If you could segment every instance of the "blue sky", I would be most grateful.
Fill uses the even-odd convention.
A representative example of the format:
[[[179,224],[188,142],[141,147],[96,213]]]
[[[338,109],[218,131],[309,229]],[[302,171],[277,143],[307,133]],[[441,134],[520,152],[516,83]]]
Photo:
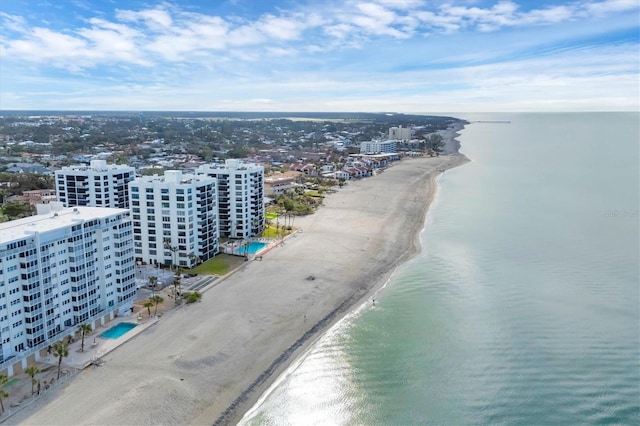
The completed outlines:
[[[640,35],[640,2],[636,0],[497,0],[336,0],[255,0],[201,1],[5,0],[0,3],[0,109],[314,111],[393,111],[409,113],[432,112],[639,110]]]

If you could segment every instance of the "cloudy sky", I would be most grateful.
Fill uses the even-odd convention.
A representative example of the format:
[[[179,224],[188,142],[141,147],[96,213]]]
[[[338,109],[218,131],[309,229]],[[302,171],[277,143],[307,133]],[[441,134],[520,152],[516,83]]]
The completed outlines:
[[[5,0],[0,2],[0,109],[184,110],[289,111],[375,111],[420,112],[639,110],[640,39],[639,34],[640,1],[636,0],[287,0],[130,1],[120,0]]]

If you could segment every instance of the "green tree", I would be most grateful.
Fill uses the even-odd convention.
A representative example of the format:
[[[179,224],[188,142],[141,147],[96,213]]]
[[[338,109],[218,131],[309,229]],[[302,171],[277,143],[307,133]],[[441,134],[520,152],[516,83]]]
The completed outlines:
[[[149,285],[151,286],[152,290],[152,297],[155,296],[155,290],[158,279],[158,277],[154,276],[150,276],[149,279]]]
[[[35,392],[34,387],[37,383],[37,379],[34,377],[42,371],[36,366],[32,366],[25,369],[25,373],[31,377],[32,391],[32,396]]]
[[[78,326],[78,331],[81,332],[81,352],[84,352],[84,345],[85,335],[90,333],[92,332],[92,328],[90,324],[82,324]]]
[[[3,398],[8,398],[9,396],[8,392],[2,388],[8,382],[8,378],[7,376],[3,374],[4,375],[0,375],[0,409],[1,409],[0,413],[4,413],[4,409]]]
[[[146,300],[143,304],[143,308],[144,307],[148,309],[148,316],[151,316],[151,313],[150,308],[154,306],[154,302],[150,300]]]
[[[195,292],[189,293],[186,297],[186,302],[189,304],[194,303],[201,300],[202,296],[198,291],[193,291]]]
[[[1,208],[2,213],[10,220],[31,216],[31,208],[28,203],[18,202],[6,202]]]
[[[163,242],[164,248],[167,250],[171,251],[172,255],[171,259],[171,263],[170,267],[173,266],[177,266],[176,264],[177,262],[175,258],[175,255],[178,250],[178,246],[173,246],[170,238],[165,238]]]
[[[155,295],[157,296],[153,296],[150,300],[155,304],[154,312],[154,316],[158,315],[157,314],[157,308],[160,303],[164,302],[164,298],[161,297],[161,296]]]
[[[431,133],[426,140],[426,147],[434,152],[438,155],[442,152],[442,148],[443,148],[445,144],[444,139],[441,134],[435,133]]]
[[[57,379],[59,380],[60,376],[62,359],[69,355],[69,348],[68,344],[63,341],[59,341],[52,344],[53,354],[58,358]]]
[[[182,271],[181,268],[178,268],[177,272],[174,277],[172,284],[174,288],[173,289],[174,300],[176,307],[178,303],[177,291],[179,287],[181,284],[181,275]]]

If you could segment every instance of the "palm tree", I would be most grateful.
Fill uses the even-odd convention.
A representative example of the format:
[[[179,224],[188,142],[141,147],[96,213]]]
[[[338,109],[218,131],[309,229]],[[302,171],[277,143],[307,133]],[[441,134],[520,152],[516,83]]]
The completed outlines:
[[[174,296],[175,305],[177,306],[177,292],[178,288],[181,284],[181,272],[180,267],[177,272],[178,272],[174,277],[174,279],[172,283],[174,288],[173,294]]]
[[[152,296],[155,296],[155,289],[158,279],[158,277],[154,276],[150,276],[149,279],[149,285],[151,286],[152,290]]]
[[[2,399],[3,398],[7,398],[10,396],[9,395],[4,389],[0,388],[0,406],[1,410],[0,413],[4,413],[4,405]],[[7,376],[3,374],[4,375],[0,375],[0,387],[3,387],[8,382],[8,378]]]
[[[36,375],[41,372],[39,368],[36,366],[32,366],[25,369],[25,373],[31,377],[32,387],[32,396],[35,392],[34,387],[37,383],[37,379],[35,379],[35,375]]]
[[[172,253],[172,265],[175,267],[177,267],[177,263],[176,254],[179,248],[178,246],[170,246],[169,249]]]
[[[151,300],[147,300],[143,303],[143,307],[147,308],[148,310],[148,315],[151,316],[151,313],[150,308],[154,306],[154,302]]]
[[[156,296],[158,295],[154,296],[150,299],[155,305],[154,314],[155,317],[157,314],[157,308],[158,304],[162,303],[165,300],[160,296]]]
[[[198,264],[202,263],[202,259],[198,256],[193,253],[189,253],[188,257],[195,266],[200,265]]]
[[[178,250],[178,246],[172,246],[172,242],[170,238],[165,238],[163,242],[164,246],[164,248],[172,252],[172,258],[170,268],[171,270],[171,266],[175,266],[176,262],[175,258],[175,254]]]
[[[0,407],[2,410],[0,413],[4,413],[4,402],[2,402],[2,398],[9,398],[9,394],[6,390],[2,389],[0,389]],[[0,376],[0,386],[2,386],[6,385],[9,380],[9,378],[3,374],[1,375]]]
[[[58,357],[58,364],[57,379],[61,378],[60,377],[62,358],[69,356],[69,348],[68,344],[63,341],[57,341],[52,346],[53,350],[53,354]]]
[[[80,324],[78,328],[82,335],[81,346],[81,352],[84,352],[84,343],[85,335],[91,332],[92,328],[90,324]]]

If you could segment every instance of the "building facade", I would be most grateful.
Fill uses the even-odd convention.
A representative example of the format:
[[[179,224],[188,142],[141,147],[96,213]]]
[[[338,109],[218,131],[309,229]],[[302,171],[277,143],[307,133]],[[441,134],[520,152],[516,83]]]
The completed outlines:
[[[55,181],[57,197],[66,207],[83,206],[119,208],[129,208],[128,183],[135,178],[135,168],[124,165],[108,165],[105,160],[92,160],[89,165],[76,165],[65,167],[55,172]]]
[[[131,309],[136,292],[132,224],[129,211],[125,209],[87,207],[63,208],[61,203],[50,203],[41,207],[38,215],[0,224],[0,363],[14,357],[27,356],[75,330],[79,324],[90,323],[111,314]]]
[[[220,226],[220,236],[234,238],[247,238],[261,235],[265,225],[264,206],[264,170],[262,166],[242,162],[236,159],[227,159],[224,164],[206,164],[197,168],[196,173],[216,178],[218,183],[218,206]]]
[[[393,127],[389,128],[389,139],[394,140],[400,140],[407,141],[411,140],[411,129],[407,128],[404,128],[401,126],[397,127]]]
[[[191,268],[201,261],[206,261],[218,253],[219,228],[218,221],[218,193],[216,180],[207,176],[183,175],[181,171],[165,171],[164,176],[145,176],[135,179],[129,185],[134,237],[135,260],[150,264],[174,265],[187,268]]]
[[[395,140],[390,140],[386,141],[367,141],[361,142],[360,151],[361,154],[388,153],[393,153],[397,152],[397,144]]]

